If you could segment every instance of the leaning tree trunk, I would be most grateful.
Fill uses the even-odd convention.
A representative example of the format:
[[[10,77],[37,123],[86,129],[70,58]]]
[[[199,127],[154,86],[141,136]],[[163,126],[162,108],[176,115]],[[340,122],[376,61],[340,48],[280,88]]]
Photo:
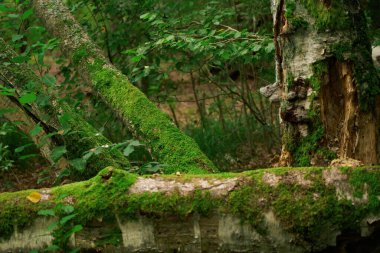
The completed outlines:
[[[130,83],[128,79],[107,60],[102,53],[76,21],[68,9],[61,0],[33,0],[31,2],[37,15],[42,21],[49,32],[61,39],[61,48],[66,55],[69,56],[85,83],[93,87],[105,103],[113,110],[136,137],[143,140],[155,159],[159,162],[166,165],[164,171],[168,173],[179,171],[195,173],[213,172],[217,170],[213,164],[200,149],[194,140],[182,133],[169,118],[169,116],[160,111],[140,90]]]
[[[283,166],[292,164],[301,166],[323,164],[336,157],[344,159],[349,158],[360,160],[366,164],[378,163],[377,146],[377,134],[375,108],[376,97],[379,92],[379,81],[371,59],[369,42],[366,32],[366,21],[358,1],[349,0],[345,1],[317,0],[272,0],[272,7],[274,22],[274,40],[276,51],[276,63],[277,80],[276,84],[263,90],[273,98],[277,97],[281,102],[280,116],[283,128],[283,146],[280,162]]]
[[[5,114],[4,117],[11,122],[20,121],[23,123],[18,125],[19,129],[29,135],[41,152],[42,156],[52,163],[51,156],[51,149],[55,145],[61,145],[65,144],[68,152],[68,158],[72,159],[82,157],[84,153],[92,149],[103,146],[111,146],[112,143],[79,115],[70,108],[70,106],[64,103],[60,103],[54,98],[49,95],[42,83],[41,79],[29,68],[27,64],[21,64],[12,62],[12,58],[18,56],[5,41],[0,37],[0,62],[6,62],[9,64],[0,64],[0,77],[5,80],[0,82],[0,84],[13,88],[19,92],[25,92],[25,84],[33,83],[34,87],[33,91],[38,95],[50,96],[52,100],[46,105],[40,106],[36,103],[31,103],[30,106],[20,104],[15,96],[11,96],[7,97],[3,95],[0,99],[0,108],[11,108],[12,112]],[[86,170],[81,172],[78,178],[83,179],[87,179],[95,175],[98,171],[106,166],[114,166],[118,168],[130,168],[129,160],[118,150],[105,148],[100,154],[91,157],[84,166]],[[66,130],[63,136],[57,138],[57,132],[64,129],[59,119],[63,117],[68,118],[65,120]],[[37,135],[30,134],[37,124],[43,126],[43,131]],[[53,143],[46,135],[52,135]]]

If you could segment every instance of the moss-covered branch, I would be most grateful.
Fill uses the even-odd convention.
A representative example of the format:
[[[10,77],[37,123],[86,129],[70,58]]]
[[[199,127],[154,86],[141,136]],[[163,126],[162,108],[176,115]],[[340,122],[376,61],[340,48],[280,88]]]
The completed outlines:
[[[36,103],[32,103],[29,107],[33,110],[37,118],[33,119],[24,118],[26,125],[24,130],[30,133],[34,126],[39,123],[43,126],[45,134],[55,134],[60,130],[65,128],[66,132],[63,137],[70,159],[81,157],[83,153],[91,149],[102,146],[110,146],[111,142],[101,134],[79,115],[72,110],[71,107],[63,103],[58,103],[54,97],[50,96],[51,100],[47,105],[40,106]],[[16,55],[14,51],[0,37],[0,61],[9,64],[0,64],[0,73],[2,77],[6,79],[6,85],[11,86],[20,92],[25,91],[25,85],[28,84],[34,89],[27,92],[34,92],[38,95],[49,96],[40,78],[25,64],[14,63],[12,60]],[[101,154],[92,156],[88,162],[86,169],[79,177],[86,179],[93,176],[102,169],[107,166],[113,166],[119,168],[124,168],[129,166],[129,162],[121,152],[117,150],[104,149]],[[56,139],[58,145],[63,145]],[[63,121],[66,126],[61,126]]]
[[[175,245],[182,248],[195,244],[201,247],[208,247],[209,252],[232,252],[238,248],[246,250],[260,249],[264,252],[308,252],[320,250],[335,243],[336,235],[345,230],[361,231],[363,235],[369,232],[364,229],[380,217],[380,189],[378,185],[380,178],[380,168],[310,168],[294,169],[284,168],[261,170],[236,174],[219,174],[198,176],[194,175],[141,177],[108,167],[90,180],[49,189],[0,194],[0,236],[4,241],[0,241],[0,250],[10,250],[4,246],[12,240],[17,240],[12,235],[17,227],[19,239],[23,234],[22,229],[28,229],[36,219],[38,210],[52,208],[59,202],[75,207],[75,224],[82,224],[92,229],[82,232],[91,234],[85,238],[87,245],[97,245],[102,248],[108,246],[99,241],[110,232],[100,232],[113,226],[112,232],[120,240],[115,242],[119,252],[126,248],[131,252],[135,250],[147,251],[150,247],[168,252],[166,245]],[[36,191],[42,195],[38,204],[30,202],[26,197]],[[168,244],[160,245],[160,240],[164,240]],[[78,243],[78,247],[91,247]],[[80,232],[76,238],[84,238]],[[185,238],[180,231],[188,234]],[[58,200],[59,196],[66,196],[62,199]],[[141,244],[134,240],[142,240]],[[162,234],[164,227],[166,232]]]
[[[154,157],[160,162],[167,165],[166,170],[167,173],[178,171],[197,173],[208,171],[210,172],[215,170],[214,166],[210,161],[201,151],[196,143],[192,139],[181,132],[173,123],[167,115],[162,112],[151,102],[147,98],[140,90],[131,84],[125,76],[107,61],[107,60],[76,21],[67,8],[60,0],[34,0],[32,2],[36,13],[44,23],[47,29],[53,34],[61,39],[61,46],[64,52],[70,57],[77,68],[79,73],[87,83],[96,89],[100,96],[118,115],[134,134],[145,142],[150,149]]]

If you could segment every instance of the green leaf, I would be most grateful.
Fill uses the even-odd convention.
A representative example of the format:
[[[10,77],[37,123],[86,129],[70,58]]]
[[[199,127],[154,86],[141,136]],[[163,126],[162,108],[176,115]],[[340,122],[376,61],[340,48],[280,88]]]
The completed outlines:
[[[44,83],[50,86],[54,86],[56,83],[56,78],[53,76],[49,74],[47,74],[43,76],[42,79]]]
[[[59,223],[62,225],[64,224],[75,217],[76,216],[78,215],[76,214],[73,214],[66,216],[60,219]]]
[[[236,32],[234,35],[234,37],[235,39],[240,38],[242,34],[240,33],[242,32]]]
[[[20,56],[16,56],[12,58],[12,62],[17,63],[23,63],[27,61],[28,59],[28,57],[24,55],[18,55]]]
[[[38,155],[36,154],[27,154],[29,155],[24,155],[19,157],[18,159],[20,160],[24,160],[34,157],[38,157]]]
[[[46,249],[46,251],[52,251],[57,252],[55,251],[62,249],[57,245],[49,245]]]
[[[149,13],[144,13],[146,14],[142,14],[140,17],[140,19],[148,19],[151,14]]]
[[[56,147],[52,150],[51,157],[54,162],[58,161],[66,152],[67,154],[67,150],[65,146],[60,146]]]
[[[39,210],[37,214],[39,215],[46,216],[53,216],[54,218],[55,214],[55,211],[52,209],[42,209],[44,210]]]
[[[88,151],[82,158],[86,161],[92,157],[93,154],[94,156],[94,152],[92,151]]]
[[[25,94],[19,98],[19,102],[23,105],[34,102],[37,98],[36,94],[32,93],[27,93]]]
[[[11,13],[13,14],[8,14],[7,17],[12,18],[19,18],[19,16],[21,15],[17,14]]]
[[[68,214],[73,212],[74,211],[74,207],[70,205],[63,205],[65,206],[61,206],[63,207],[61,208],[64,212]]]
[[[13,34],[12,37],[12,42],[18,41],[19,40],[23,38],[25,36],[22,34]]]
[[[0,86],[0,95],[10,96],[14,96],[13,95],[15,91],[15,89],[11,89],[7,87],[5,87],[1,85]]]
[[[30,135],[33,137],[39,134],[44,129],[38,124],[30,131]]]
[[[130,154],[134,152],[134,150],[135,150],[133,145],[130,144],[124,149],[123,154],[128,157]]]
[[[143,55],[139,55],[132,57],[131,61],[132,59],[132,62],[137,62],[141,61],[144,57]]]
[[[165,39],[167,42],[171,41],[175,39],[175,36],[174,35],[170,35],[165,38]]]
[[[16,148],[15,151],[15,153],[19,153],[23,151],[26,147],[29,147],[35,145],[33,143],[29,143],[29,144],[24,145]]]
[[[271,43],[269,43],[265,49],[266,52],[269,53],[273,52],[275,47],[273,42]]]
[[[69,162],[71,166],[72,166],[79,171],[82,172],[85,170],[87,162],[87,160],[82,158],[76,158],[78,159],[74,159]]]
[[[72,235],[77,232],[81,231],[83,228],[83,226],[81,225],[75,225],[72,229],[63,236],[65,240],[66,239],[68,238]]]
[[[254,44],[253,50],[254,52],[258,52],[261,48],[261,45],[260,44],[256,44],[255,46]]]
[[[25,20],[30,17],[33,13],[33,9],[29,9],[23,13],[21,18],[23,19],[21,20]]]

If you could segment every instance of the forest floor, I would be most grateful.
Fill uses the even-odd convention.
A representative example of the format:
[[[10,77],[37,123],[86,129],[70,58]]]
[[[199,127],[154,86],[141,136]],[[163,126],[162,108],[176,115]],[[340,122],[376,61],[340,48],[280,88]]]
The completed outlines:
[[[29,189],[38,188],[47,188],[53,186],[55,180],[57,176],[50,166],[39,161],[34,160],[30,162],[30,164],[27,168],[23,168],[19,166],[15,166],[11,168],[6,171],[0,171],[0,192],[11,192]]]

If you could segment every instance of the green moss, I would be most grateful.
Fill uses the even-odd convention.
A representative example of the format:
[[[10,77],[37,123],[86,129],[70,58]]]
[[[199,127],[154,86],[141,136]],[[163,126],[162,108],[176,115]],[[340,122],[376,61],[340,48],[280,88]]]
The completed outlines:
[[[261,185],[247,186],[243,187],[232,192],[229,196],[227,200],[227,204],[226,209],[230,212],[243,220],[248,222],[254,226],[260,227],[264,219],[263,212],[266,208],[268,201],[267,197],[262,187],[262,183]]]
[[[286,1],[285,12],[285,16],[287,20],[290,25],[290,29],[291,29],[294,31],[298,29],[306,29],[309,25],[307,21],[301,16],[295,15],[295,13],[297,6],[295,1],[293,0],[289,0],[291,1]]]
[[[96,240],[95,243],[96,246],[103,246],[107,245],[120,246],[122,243],[122,234],[120,230],[118,229],[109,233],[102,234],[101,237]]]
[[[317,109],[313,107],[313,101],[320,91],[322,85],[326,76],[329,72],[327,61],[320,61],[315,63],[311,66],[313,74],[312,77],[306,80],[308,84],[312,87],[314,93],[308,98],[312,104],[308,112],[308,116],[309,120],[308,127],[309,134],[305,137],[298,136],[294,136],[294,133],[299,131],[294,129],[292,125],[288,125],[284,130],[282,139],[284,144],[293,155],[294,165],[297,166],[309,166],[313,156],[317,155],[326,159],[330,160],[336,157],[335,153],[327,149],[320,146],[320,144],[324,136],[324,128],[320,118],[320,113]]]
[[[311,161],[311,156],[312,158],[319,149],[319,144],[322,139],[324,135],[324,129],[322,125],[320,124],[315,124],[315,122],[314,121],[314,125],[310,126],[310,134],[300,140],[296,145],[296,147],[292,147],[292,150],[294,154],[295,164],[297,166],[309,166]]]
[[[290,18],[292,18],[296,9],[296,4],[294,0],[290,0],[286,2],[285,11],[285,17],[289,19]]]
[[[286,79],[287,87],[290,91],[291,87],[292,89],[294,85],[294,76],[292,72],[288,72]]]
[[[72,57],[72,61],[74,65],[78,65],[84,59],[89,55],[88,46],[86,45],[84,45],[80,47],[73,53]]]
[[[354,196],[360,198],[366,193],[368,193],[368,204],[366,212],[369,213],[376,213],[380,208],[380,202],[379,198],[380,194],[380,174],[378,168],[369,168],[367,169],[361,169],[357,170],[353,169],[349,169],[346,173],[350,175],[350,183],[354,188]],[[375,169],[377,173],[373,173]]]
[[[130,129],[137,136],[142,139],[152,152],[152,155],[161,163],[167,165],[164,169],[166,173],[172,173],[178,171],[190,173],[203,173],[206,171],[216,171],[215,167],[211,162],[201,151],[195,141],[181,132],[170,119],[169,116],[158,110],[156,106],[146,98],[144,94],[129,82],[127,78],[118,71],[108,65],[101,59],[97,58],[94,62],[88,63],[87,68],[92,81],[95,88],[101,93],[103,98],[107,101],[128,124]]]
[[[353,229],[358,230],[360,227],[360,221],[369,214],[378,214],[380,202],[377,198],[380,189],[378,185],[380,174],[380,170],[368,170],[359,168],[351,169],[350,180],[356,189],[363,189],[364,184],[369,184],[369,191],[370,199],[369,203],[357,206],[348,200],[338,200],[336,196],[336,190],[334,186],[326,186],[321,173],[327,168],[307,168],[302,170],[305,180],[309,179],[312,183],[306,187],[296,183],[284,180],[276,187],[262,188],[266,191],[259,193],[262,196],[266,196],[277,217],[279,218],[284,229],[293,233],[299,234],[306,240],[315,241],[324,233],[330,229],[340,230]],[[291,170],[279,170],[283,176],[286,176]],[[360,197],[364,196],[361,193]]]
[[[321,89],[321,85],[323,85],[323,80],[325,76],[329,73],[328,64],[326,61],[321,61],[314,63],[312,66],[313,76],[310,78],[308,80],[311,86],[315,92],[319,93],[320,89]]]
[[[0,238],[6,239],[10,237],[14,230],[14,225],[17,224],[17,228],[21,230],[24,227],[29,226],[33,219],[36,215],[32,213],[37,209],[37,208],[27,201],[26,196],[33,191],[29,190],[27,191],[23,191],[16,193],[4,193],[0,194]]]
[[[292,25],[292,29],[296,30],[299,29],[304,29],[308,28],[309,24],[308,23],[304,18],[300,17],[295,17],[290,20],[290,24]]]
[[[348,8],[347,4],[343,3],[340,1],[331,1],[331,6],[327,6],[323,1],[311,0],[300,0],[301,4],[307,9],[310,14],[315,20],[314,26],[319,30],[324,30],[328,29],[333,30],[342,30],[351,28],[351,23],[348,17]]]
[[[118,170],[109,167],[99,172],[97,176],[87,181],[63,186],[58,188],[53,188],[53,192],[55,196],[66,195],[71,196],[76,200],[75,209],[78,216],[77,222],[81,224],[86,224],[86,222],[96,218],[109,218],[119,211],[119,209],[126,200],[129,187],[135,182],[137,176],[135,175]]]
[[[371,54],[370,46],[368,43],[368,38],[365,32],[362,30],[363,34],[355,39],[349,42],[347,41],[343,41],[332,45],[330,50],[336,59],[340,61],[348,61],[352,67],[353,75],[355,83],[358,89],[358,97],[361,109],[365,111],[369,109],[374,105],[376,96],[380,93],[380,84],[379,77],[374,66],[372,61]]]
[[[234,189],[228,196],[220,198],[213,197],[206,191],[197,191],[193,194],[184,197],[178,193],[165,194],[161,193],[128,194],[128,189],[136,181],[136,176],[123,171],[109,168],[104,169],[95,177],[87,181],[58,187],[51,190],[52,198],[51,204],[55,203],[54,198],[64,195],[70,197],[74,203],[76,214],[76,223],[84,225],[95,218],[114,220],[114,215],[118,214],[128,219],[141,215],[153,218],[158,218],[175,216],[181,218],[185,218],[192,214],[197,213],[203,216],[224,213],[233,214],[254,226],[258,230],[265,233],[264,214],[272,210],[283,228],[314,244],[327,229],[338,230],[352,229],[359,230],[361,221],[367,216],[379,214],[380,206],[380,187],[378,183],[380,179],[380,168],[369,168],[341,169],[342,173],[347,174],[356,196],[361,199],[366,191],[368,195],[368,203],[353,204],[351,200],[338,199],[336,195],[336,189],[334,185],[326,185],[322,175],[327,168],[284,168],[264,169],[235,174],[243,180],[244,186]],[[45,209],[47,204],[43,203],[34,204],[26,200],[26,196],[33,191],[32,190],[15,193],[0,193],[0,237],[5,238],[13,232],[14,224],[18,224],[19,228],[27,225],[35,219],[38,209]],[[110,244],[119,245],[120,240],[120,234],[118,230],[101,237],[98,241],[98,245]],[[263,176],[266,172],[282,178],[276,186],[271,186],[263,181]],[[301,179],[308,183],[300,184],[294,173],[301,175]],[[209,178],[213,175],[204,175]]]
[[[68,125],[63,127],[71,130],[64,136],[66,146],[69,151],[69,159],[74,159],[82,157],[84,153],[92,149],[104,146],[110,146],[112,143],[102,135],[92,126],[81,118],[78,114],[72,112],[68,105],[63,106],[63,108],[66,113],[61,116],[65,119],[61,119],[62,125]],[[118,149],[104,148],[100,154],[91,156],[91,157],[87,162],[86,167],[84,171],[78,171],[72,168],[72,174],[77,179],[88,179],[94,176],[102,169],[108,166],[112,166],[121,169],[126,169],[130,167],[129,161],[127,159]]]

